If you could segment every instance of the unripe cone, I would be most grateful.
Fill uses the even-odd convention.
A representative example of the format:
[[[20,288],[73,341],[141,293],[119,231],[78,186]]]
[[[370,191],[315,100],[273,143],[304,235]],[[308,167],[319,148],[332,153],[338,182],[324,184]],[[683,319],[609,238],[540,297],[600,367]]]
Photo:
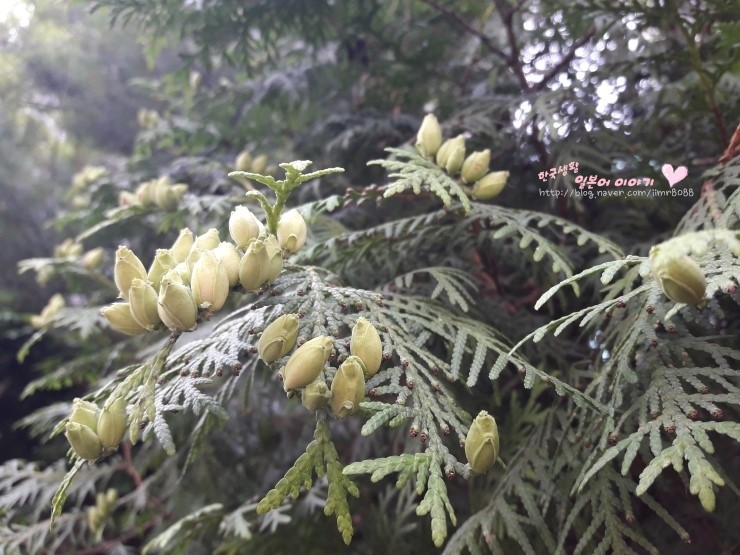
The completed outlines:
[[[474,152],[466,158],[462,166],[461,173],[463,180],[467,183],[475,182],[482,178],[488,171],[490,163],[490,149],[486,149],[483,151],[476,151]]]
[[[301,395],[301,401],[304,407],[310,410],[316,411],[326,406],[329,402],[331,398],[331,393],[323,379],[318,379],[305,387]]]
[[[196,263],[207,249],[202,249],[198,248],[194,245],[189,254],[185,262],[188,268],[189,275],[189,279],[192,279],[192,273],[194,269]]]
[[[31,316],[31,325],[36,328],[42,328],[46,326],[56,314],[58,314],[66,305],[64,298],[61,294],[57,293],[51,297],[39,315]]]
[[[251,164],[251,172],[253,173],[262,174],[266,168],[268,159],[267,160],[267,155],[263,154],[254,158]]]
[[[106,492],[105,496],[106,502],[108,506],[111,506],[117,501],[118,497],[118,493],[117,489],[109,488]]]
[[[239,269],[239,280],[246,291],[253,291],[258,289],[266,282],[267,274],[267,269],[269,261],[265,243],[258,239],[251,242],[240,262]]]
[[[220,244],[220,240],[218,232],[215,228],[210,228],[204,233],[198,236],[195,240],[191,250],[199,249],[204,251],[214,249]]]
[[[507,182],[509,175],[509,171],[500,171],[496,172],[492,172],[487,174],[479,180],[475,182],[472,193],[473,198],[480,200],[489,200],[494,198],[500,194]]]
[[[431,157],[435,155],[439,149],[442,143],[442,132],[438,120],[434,114],[427,114],[424,119],[417,133],[416,147],[422,156],[427,157]]]
[[[239,153],[235,160],[235,166],[236,170],[241,171],[249,171],[252,163],[252,156],[248,151],[244,150]]]
[[[213,252],[217,258],[221,261],[226,271],[230,288],[233,288],[238,282],[239,278],[238,274],[239,270],[239,264],[241,260],[241,256],[233,243],[227,242],[222,242]]]
[[[206,251],[195,264],[191,277],[191,288],[196,306],[215,312],[222,308],[227,298],[230,289],[227,271],[223,264],[217,257],[213,251]]]
[[[159,178],[153,187],[153,203],[159,208],[166,211],[170,210],[170,193],[171,187],[169,178]]]
[[[132,192],[128,191],[120,191],[118,198],[118,207],[134,206],[139,204],[139,200],[136,194]]]
[[[355,356],[349,356],[342,364],[335,375],[334,379],[331,386],[331,402],[332,410],[337,417],[341,419],[345,418],[358,411],[360,403],[364,400],[365,392],[364,366],[360,358]]]
[[[96,433],[88,426],[74,422],[68,422],[65,427],[65,435],[75,453],[80,457],[87,460],[95,460],[99,458],[102,453],[102,445]]]
[[[82,259],[82,266],[89,270],[94,270],[98,268],[102,262],[104,251],[103,247],[98,247],[85,253]]]
[[[73,407],[68,421],[87,426],[95,432],[97,431],[97,424],[100,412],[99,408],[96,404],[76,397],[73,401]]]
[[[140,184],[135,191],[136,198],[138,199],[138,203],[145,207],[150,206],[154,204],[154,199],[156,184],[157,182],[152,180]]]
[[[379,370],[382,360],[382,343],[378,332],[374,325],[368,321],[364,317],[360,317],[353,328],[350,343],[350,350],[351,354],[361,359],[365,368],[365,378],[367,379],[375,375]]]
[[[147,332],[147,329],[137,322],[133,316],[128,302],[118,302],[101,309],[101,313],[109,323],[112,328],[127,335],[135,335]]]
[[[121,298],[128,299],[128,292],[131,286],[132,281],[137,278],[146,280],[147,276],[146,269],[140,260],[131,250],[124,246],[120,246],[116,253],[116,259],[114,269],[114,281],[119,290]]]
[[[169,186],[160,193],[157,194],[155,198],[155,202],[158,207],[165,211],[173,211],[177,209],[184,195],[188,191],[188,186],[185,184],[174,184],[176,185]]]
[[[119,397],[107,408],[103,408],[100,414],[97,427],[98,436],[103,447],[110,449],[117,448],[124,436],[127,427],[126,406],[126,402],[123,397]]]
[[[96,533],[101,530],[103,523],[105,519],[105,516],[97,506],[88,507],[87,514],[88,526],[92,532]]]
[[[153,286],[147,282],[137,278],[133,282],[129,292],[129,302],[131,314],[138,324],[150,331],[154,330],[161,322],[158,314],[157,293]]]
[[[190,331],[196,328],[197,308],[189,287],[183,285],[179,277],[174,271],[170,270],[163,276],[158,297],[158,313],[163,323],[172,331]]]
[[[246,248],[252,240],[257,239],[260,234],[260,222],[252,212],[246,206],[237,206],[232,212],[229,221],[229,232],[236,245],[242,248]]]
[[[318,378],[326,363],[333,349],[333,341],[327,336],[320,336],[310,340],[297,349],[290,357],[283,371],[283,387],[286,392],[299,388],[303,388]]]
[[[190,281],[191,275],[190,270],[186,262],[181,262],[175,266],[173,270],[181,282],[185,285],[190,285]]]
[[[177,260],[170,249],[157,249],[154,258],[147,274],[147,279],[157,291],[160,285],[161,279],[165,272],[173,268],[177,265]]]
[[[683,303],[696,306],[703,302],[706,291],[706,280],[703,272],[696,262],[687,255],[657,261],[654,265],[654,273],[657,281],[666,296],[675,302]]]
[[[184,262],[186,259],[195,241],[192,231],[187,228],[183,228],[178,237],[173,244],[170,250],[172,255],[177,263]]]
[[[305,243],[307,235],[307,226],[305,221],[301,214],[295,209],[291,209],[281,215],[277,230],[277,238],[281,247],[291,253],[297,252]]]
[[[272,235],[268,235],[264,240],[266,257],[267,261],[264,270],[266,282],[271,283],[279,276],[282,270],[282,264],[283,260],[282,255],[282,250],[276,236]]]
[[[437,153],[436,160],[438,165],[451,175],[455,175],[461,168],[464,160],[466,151],[464,135],[460,135],[444,142]]]
[[[496,422],[494,418],[485,411],[481,411],[473,422],[465,439],[465,453],[471,469],[475,474],[484,474],[492,467],[498,458],[499,446],[499,436]]]
[[[294,314],[287,314],[281,316],[271,323],[263,332],[258,343],[258,350],[260,358],[265,362],[269,364],[286,355],[294,346],[297,338],[299,325],[298,317]]]

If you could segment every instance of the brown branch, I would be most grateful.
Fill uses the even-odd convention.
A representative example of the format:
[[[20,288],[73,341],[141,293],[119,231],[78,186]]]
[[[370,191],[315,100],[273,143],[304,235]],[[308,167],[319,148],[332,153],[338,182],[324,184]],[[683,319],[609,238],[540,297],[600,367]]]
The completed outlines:
[[[454,12],[439,4],[434,0],[420,0],[442,14],[452,22],[474,36],[478,38],[485,47],[505,61],[509,62],[509,57],[492,42],[490,38],[467,22]]]
[[[141,475],[133,463],[132,454],[132,447],[130,442],[126,441],[121,444],[121,446],[124,462],[121,466],[121,469],[128,473],[134,482],[136,488],[140,487],[143,481]]]
[[[128,541],[143,535],[147,531],[151,528],[154,527],[161,518],[160,516],[155,516],[145,523],[129,531],[122,534],[118,537],[101,543],[88,549],[74,552],[74,555],[97,555],[107,553],[118,544],[123,544]]]
[[[728,146],[723,154],[718,161],[720,164],[724,164],[728,162],[736,156],[740,154],[740,125],[738,125],[730,141]]]
[[[494,0],[494,3],[505,26],[510,49],[510,53],[507,58],[507,63],[516,76],[523,91],[526,92],[532,88],[525,75],[516,36],[513,27],[513,17],[518,7],[510,8],[504,0]]]
[[[596,31],[595,25],[592,25],[585,35],[575,42],[573,44],[568,53],[566,53],[560,61],[544,75],[542,80],[533,87],[534,90],[542,90],[547,84],[551,80],[560,73],[563,69],[567,67],[574,58],[576,54],[576,50],[589,42],[594,35]]]

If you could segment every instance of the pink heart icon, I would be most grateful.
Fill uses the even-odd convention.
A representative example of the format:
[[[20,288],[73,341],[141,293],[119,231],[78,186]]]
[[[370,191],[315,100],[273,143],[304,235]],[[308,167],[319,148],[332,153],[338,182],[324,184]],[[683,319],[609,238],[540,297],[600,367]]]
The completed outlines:
[[[676,184],[683,180],[688,175],[688,171],[686,166],[678,166],[675,170],[671,164],[664,164],[661,169],[662,173],[667,179],[671,188]]]

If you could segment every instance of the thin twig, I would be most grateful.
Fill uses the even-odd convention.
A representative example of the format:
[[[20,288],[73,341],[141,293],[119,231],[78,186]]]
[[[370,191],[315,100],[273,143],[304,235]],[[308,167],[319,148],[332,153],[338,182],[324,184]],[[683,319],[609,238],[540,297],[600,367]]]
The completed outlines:
[[[118,537],[101,543],[88,549],[74,552],[74,555],[97,555],[107,553],[116,546],[138,537],[143,536],[145,532],[156,525],[157,521],[162,518],[159,516],[155,516],[145,523],[131,530],[122,534]]]
[[[509,57],[492,42],[490,38],[463,19],[457,14],[445,7],[440,5],[434,0],[420,0],[442,14],[456,25],[464,29],[470,34],[478,38],[485,47],[505,61],[509,62]]]

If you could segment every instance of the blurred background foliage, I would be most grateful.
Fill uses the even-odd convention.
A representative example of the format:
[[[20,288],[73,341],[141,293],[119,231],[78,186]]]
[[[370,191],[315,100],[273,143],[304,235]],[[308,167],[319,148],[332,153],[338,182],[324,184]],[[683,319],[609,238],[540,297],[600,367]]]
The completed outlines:
[[[0,405],[0,454],[38,461],[58,481],[58,467],[46,466],[64,455],[63,441],[43,443],[32,425],[14,426],[21,418],[85,391],[85,387],[136,357],[107,335],[91,332],[82,320],[74,333],[46,333],[19,364],[15,353],[35,332],[29,322],[54,292],[64,292],[68,305],[82,308],[113,300],[110,284],[56,262],[59,272],[17,274],[19,260],[53,257],[54,246],[103,222],[122,192],[164,175],[190,185],[183,209],[168,215],[142,213],[82,236],[85,251],[103,246],[106,278],[110,278],[113,251],[121,240],[148,253],[172,240],[181,226],[221,226],[244,186],[226,177],[240,151],[268,155],[269,165],[296,159],[313,159],[315,169],[341,165],[347,172],[300,191],[301,203],[340,194],[357,200],[311,228],[316,240],[390,221],[439,205],[431,198],[406,198],[375,207],[376,186],[386,178],[381,168],[365,164],[412,139],[425,112],[435,112],[448,136],[466,132],[469,149],[492,148],[492,168],[512,172],[506,191],[496,202],[508,207],[538,210],[567,219],[616,242],[627,253],[645,255],[650,246],[668,237],[701,191],[701,174],[715,165],[740,121],[740,4],[731,0],[521,0],[221,0],[0,1],[0,301]],[[250,484],[249,496],[264,492],[293,460],[310,436],[302,415],[282,414],[268,385],[255,383],[265,406],[236,409],[261,413],[255,424],[231,421],[187,477],[193,484],[174,513],[147,520],[137,513],[117,526],[124,544],[136,547],[186,513],[212,502],[211,489],[234,497],[218,501],[232,508],[246,499],[228,483]],[[535,299],[557,280],[539,265],[480,249],[466,268],[480,283],[477,315],[516,341],[550,318],[530,310]],[[218,525],[189,544],[187,553],[242,553],[248,536],[250,553],[292,552],[323,553],[344,549],[333,525],[311,502],[311,491],[288,529],[278,519],[231,523],[243,535],[218,543]],[[360,531],[348,552],[432,553],[435,549],[413,512],[413,492],[388,487],[369,504],[353,506]],[[659,181],[661,164],[686,165],[694,197],[581,199],[542,196],[541,189],[576,190],[573,174],[542,181],[537,174],[577,160],[581,175],[653,177]],[[529,392],[524,400],[512,395],[513,382],[470,391],[469,408],[494,398],[526,413],[511,432],[522,442],[550,401]],[[721,513],[712,517],[687,510],[695,545],[730,554],[740,541]],[[353,285],[371,288],[392,281],[404,260],[388,260],[367,268],[328,258],[333,270]],[[542,359],[554,365],[595,357],[583,337],[548,342]],[[485,503],[476,489],[461,483],[451,494],[462,515],[472,514]],[[439,240],[405,260],[412,266],[453,257]],[[389,436],[353,442],[351,422],[344,438],[356,457],[366,456]],[[162,454],[158,445],[142,447],[140,472],[154,475]],[[91,553],[101,543],[84,534],[70,540],[65,551]],[[103,166],[106,172],[80,188],[70,184],[84,166]],[[576,268],[599,262],[593,250],[573,248],[569,251]],[[237,461],[229,436],[245,436],[252,451]],[[666,550],[701,553],[667,536],[656,540]],[[388,432],[401,450],[409,439]],[[597,291],[585,291],[582,303],[599,296]],[[167,487],[180,487],[173,476]]]

